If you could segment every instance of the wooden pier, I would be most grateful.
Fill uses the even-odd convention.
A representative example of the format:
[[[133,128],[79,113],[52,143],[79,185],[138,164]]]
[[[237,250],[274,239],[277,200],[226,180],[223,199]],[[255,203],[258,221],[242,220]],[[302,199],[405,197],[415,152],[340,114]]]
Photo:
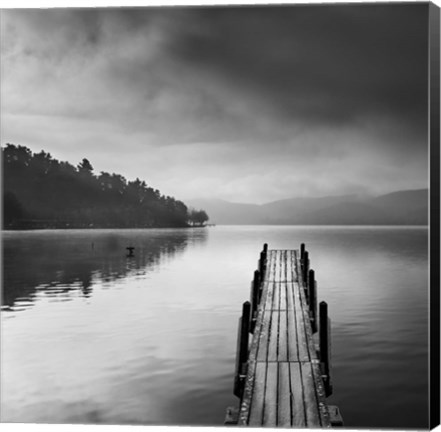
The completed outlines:
[[[326,405],[326,397],[332,393],[332,385],[330,373],[330,324],[326,302],[321,302],[317,312],[317,285],[315,279],[314,270],[310,269],[308,252],[303,243],[299,250],[269,250],[265,244],[252,282],[250,300],[243,304],[242,316],[239,320],[238,344],[234,385],[234,394],[240,398],[240,408],[228,408],[225,423],[245,426],[292,427],[302,427],[323,428],[344,425],[338,407]],[[318,337],[312,337],[318,331]]]

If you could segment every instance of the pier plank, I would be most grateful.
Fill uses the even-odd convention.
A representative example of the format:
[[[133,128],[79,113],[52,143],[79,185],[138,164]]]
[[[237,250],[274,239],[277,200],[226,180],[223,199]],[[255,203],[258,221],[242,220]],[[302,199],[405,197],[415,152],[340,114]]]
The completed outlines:
[[[294,287],[293,283],[287,283],[286,286],[286,309],[289,310],[294,310]]]
[[[276,279],[280,282],[283,282],[284,280],[284,276],[283,278],[284,272],[284,252],[285,251],[281,250],[279,252],[279,270],[278,279]]]
[[[303,315],[303,319],[305,323],[304,327],[305,337],[306,342],[308,346],[308,352],[311,360],[315,360],[318,358],[314,343],[310,318],[310,312],[308,303],[307,303],[305,291],[302,289],[298,289],[299,297],[299,301],[301,306],[299,309]]]
[[[303,387],[300,366],[300,362],[289,362],[290,370],[290,376],[291,396],[290,400],[292,413],[292,427],[306,427],[306,418],[304,404]]]
[[[288,361],[288,342],[287,319],[287,314],[286,310],[280,311],[279,312],[279,326],[278,349],[278,356],[277,358],[279,362],[284,362]]]
[[[266,378],[266,374],[267,370],[265,362],[258,362],[256,365],[255,374],[253,396],[250,408],[250,413],[249,426],[262,426],[263,417],[265,394]]]
[[[310,323],[306,322],[304,318],[303,307],[303,303],[301,300],[301,290],[298,284],[294,284],[293,296],[294,300],[294,308],[295,330],[297,339],[297,343],[299,352],[299,361],[309,361],[310,355],[308,348],[308,342],[306,338],[306,332],[305,325]]]
[[[263,296],[261,301],[264,310],[272,310],[273,299],[274,295],[274,282],[270,281],[265,282],[266,285],[265,296]]]
[[[272,310],[271,314],[270,335],[268,345],[268,356],[267,358],[268,362],[272,362],[277,361],[278,351],[278,347],[279,325],[279,311]]]
[[[287,288],[288,286],[286,282],[280,284],[280,288],[279,297],[280,295],[279,304],[279,310],[287,310]]]
[[[279,282],[280,282],[280,275],[282,263],[282,250],[277,250],[277,265],[276,278],[275,280]]]
[[[264,405],[264,411],[263,426],[271,427],[275,427],[277,424],[277,407],[278,385],[278,364],[274,362],[267,364],[267,368],[266,385]]]
[[[330,413],[326,405],[326,395],[324,383],[322,378],[322,374],[319,360],[311,360],[311,367],[313,379],[315,384],[315,388],[318,405],[320,417],[321,424],[325,426],[330,424]]]
[[[290,393],[290,369],[289,371],[290,364],[284,360],[283,362],[279,362],[278,381],[278,401],[277,424],[278,427],[291,427],[291,398],[287,397]]]
[[[263,311],[262,324],[260,333],[259,338],[259,343],[257,355],[257,362],[267,361],[268,351],[268,347],[270,332],[270,328],[271,312],[272,311],[268,310]]]
[[[283,251],[282,252],[282,267],[280,270],[280,280],[281,282],[285,282],[288,280],[288,276],[286,272],[287,267],[286,264],[287,254],[285,250]]]
[[[271,307],[271,309],[275,310],[279,310],[280,308],[280,285],[282,285],[278,282],[273,282],[273,301]]]
[[[248,362],[247,375],[245,381],[245,386],[239,412],[238,420],[238,424],[243,425],[249,424],[248,423],[254,388],[254,384],[257,361],[258,350],[260,345],[260,336],[262,333],[264,321],[264,309],[261,304],[258,309],[258,313],[255,331],[255,335],[252,339]],[[268,283],[264,281],[262,289],[262,298],[267,298]],[[265,362],[266,360],[266,353],[265,355]]]
[[[278,281],[281,282],[282,282],[286,281],[286,273],[285,257],[286,259],[285,251],[281,250],[280,253],[280,257],[279,272]]]
[[[271,271],[268,277],[269,281],[273,281],[277,279],[276,272],[278,267],[277,264],[277,250],[273,250],[271,251],[272,257],[272,266]]]
[[[298,282],[298,277],[296,265],[297,254],[296,251],[290,251],[290,257],[289,264],[291,268],[292,281],[294,282]]]
[[[306,418],[306,426],[311,428],[318,427],[322,427],[321,422],[317,397],[315,387],[315,382],[313,378],[312,370],[310,362],[301,362],[300,364],[304,396],[304,402]]]
[[[266,280],[271,281],[275,280],[276,259],[276,251],[272,250],[270,250],[269,252],[268,250],[267,261],[267,271],[265,277]]]
[[[299,361],[300,359],[298,344],[296,328],[295,329],[296,322],[295,324],[294,310],[287,310],[287,317],[288,323],[287,321],[288,341],[288,357],[289,361]],[[304,356],[304,354],[301,355]]]
[[[287,253],[286,261],[286,273],[287,277],[286,282],[291,282],[295,281],[295,270],[293,267],[293,253],[294,251],[289,250],[285,252]]]

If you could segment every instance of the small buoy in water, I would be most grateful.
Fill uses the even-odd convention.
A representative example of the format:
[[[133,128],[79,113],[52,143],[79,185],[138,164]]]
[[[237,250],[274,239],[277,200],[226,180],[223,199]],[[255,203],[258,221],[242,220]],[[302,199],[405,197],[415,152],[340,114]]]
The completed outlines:
[[[133,252],[135,248],[135,247],[130,246],[125,248],[128,250],[128,255],[126,256],[131,257],[135,256],[134,255]]]

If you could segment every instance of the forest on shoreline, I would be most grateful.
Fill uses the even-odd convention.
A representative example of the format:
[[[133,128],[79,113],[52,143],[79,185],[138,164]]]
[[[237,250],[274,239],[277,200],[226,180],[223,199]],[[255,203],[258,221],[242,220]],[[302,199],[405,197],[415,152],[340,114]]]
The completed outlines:
[[[129,182],[120,174],[102,172],[95,174],[91,162],[84,157],[76,166],[64,161],[59,161],[43,150],[34,154],[29,148],[19,145],[7,144],[2,148],[3,188],[3,206],[2,229],[88,228],[154,228],[202,226],[207,222],[208,216],[204,210],[189,209],[183,202],[169,196],[162,195],[159,190],[154,189],[138,178]]]

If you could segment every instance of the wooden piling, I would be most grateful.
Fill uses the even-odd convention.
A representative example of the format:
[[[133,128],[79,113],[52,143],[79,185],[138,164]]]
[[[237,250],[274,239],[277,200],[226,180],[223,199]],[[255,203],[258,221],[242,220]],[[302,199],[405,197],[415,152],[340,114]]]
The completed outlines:
[[[315,273],[313,269],[310,269],[308,275],[308,298],[310,315],[311,321],[311,325],[313,333],[317,333],[317,293],[316,288]]]
[[[302,275],[306,286],[307,283],[307,280],[309,268],[309,253],[305,249],[303,257],[304,256],[302,263],[303,265],[303,271]]]
[[[253,334],[254,330],[257,317],[257,311],[260,300],[261,295],[260,284],[260,274],[258,270],[257,269],[254,273],[254,278],[252,284],[251,305],[252,305],[251,314],[251,323],[250,330]]]
[[[238,347],[236,355],[236,370],[234,384],[234,394],[239,397],[242,397],[243,387],[244,382],[247,371],[248,350],[250,323],[250,316],[251,306],[249,301],[243,302],[242,315],[239,320],[238,333]]]
[[[265,259],[265,254],[263,251],[260,253],[259,266],[259,271],[262,276],[263,276],[265,268],[265,264],[266,258]]]
[[[330,373],[330,329],[330,321],[328,315],[328,306],[326,302],[322,301],[319,306],[320,326],[319,335],[320,357],[323,378],[325,385],[326,396],[332,395],[332,387]]]
[[[249,337],[250,315],[250,303],[251,302],[247,301],[243,303],[242,313],[241,334],[241,339],[240,354],[241,364],[246,363],[248,355],[248,341]]]
[[[305,250],[305,244],[303,243],[301,243],[300,250],[300,259],[303,263],[304,254]]]

